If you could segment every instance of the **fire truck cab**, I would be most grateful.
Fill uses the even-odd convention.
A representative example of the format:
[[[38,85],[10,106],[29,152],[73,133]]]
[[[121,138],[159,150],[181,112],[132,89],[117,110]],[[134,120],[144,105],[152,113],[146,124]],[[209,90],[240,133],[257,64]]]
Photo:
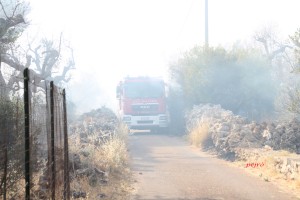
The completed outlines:
[[[166,129],[169,125],[169,116],[167,108],[166,99],[166,95],[165,84],[162,78],[148,77],[128,77],[121,81],[120,81],[117,87],[116,94],[119,104],[120,115],[122,119],[127,125],[131,129],[149,129],[153,130],[158,129]]]

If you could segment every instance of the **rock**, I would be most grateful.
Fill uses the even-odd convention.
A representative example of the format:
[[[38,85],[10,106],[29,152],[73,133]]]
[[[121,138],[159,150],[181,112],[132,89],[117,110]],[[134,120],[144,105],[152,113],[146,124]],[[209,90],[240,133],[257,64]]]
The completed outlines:
[[[289,178],[291,179],[289,180],[295,180],[297,176],[295,173],[292,173]]]
[[[107,197],[108,196],[102,193],[100,194],[98,194],[97,197],[98,199],[102,199]]]
[[[220,105],[215,105],[208,104],[204,105],[200,105],[194,106],[192,110],[185,114],[187,130],[188,132],[196,128],[200,123],[209,123],[209,135],[211,135],[212,142],[211,146],[221,154],[234,152],[236,148],[242,147],[245,148],[260,148],[267,145],[269,149],[279,150],[280,149],[287,150],[291,152],[300,153],[300,125],[299,121],[295,119],[290,121],[282,122],[284,121],[267,123],[267,122],[258,123],[254,122],[249,122],[240,116],[235,115],[230,111],[222,109]]]
[[[88,135],[85,131],[81,131],[83,132],[80,132],[80,137],[81,139],[85,139],[89,136]]]
[[[87,138],[80,138],[80,142],[83,143],[89,143],[90,140]]]
[[[229,124],[221,124],[221,125],[218,129],[217,131],[219,132],[223,132],[228,133],[230,129],[230,128]]]
[[[101,134],[107,132],[111,134],[113,134],[114,133],[118,123],[118,119],[116,115],[115,115],[113,111],[105,107],[101,107],[101,108],[82,114],[76,121],[71,124],[70,129],[73,132],[70,134],[79,134],[81,143],[91,143],[88,139],[90,134],[91,135],[96,134]]]
[[[84,157],[88,157],[90,154],[90,152],[83,150],[80,152]]]
[[[97,168],[94,168],[95,172],[102,176],[103,178],[105,176],[106,172],[101,170]]]
[[[98,179],[96,175],[93,175],[89,177],[89,185],[93,187],[97,186],[98,180]]]
[[[107,184],[108,183],[108,179],[101,179],[100,182],[102,184]]]
[[[72,194],[73,198],[76,198],[74,199],[79,198],[86,198],[87,194],[86,196],[86,192],[80,191],[73,191]]]
[[[267,128],[266,130],[264,130],[262,134],[263,138],[267,139],[265,140],[270,140],[271,138],[271,134]]]
[[[71,168],[76,170],[81,168],[82,167],[81,158],[80,160],[80,155],[78,154],[74,154],[69,156],[70,160],[70,165],[69,165]]]
[[[290,166],[288,165],[283,165],[280,171],[280,173],[284,174],[285,176],[289,171]]]
[[[225,131],[218,131],[217,134],[219,135],[217,136],[222,138],[227,136],[228,134],[229,136],[229,132]]]
[[[265,149],[269,151],[270,150],[272,150],[272,147],[268,146],[270,145],[265,145],[264,148]]]
[[[76,174],[81,175],[79,176],[86,175],[84,176],[89,176],[93,174],[94,174],[94,170],[90,168],[83,168],[85,169],[80,169],[76,170]]]
[[[269,182],[269,178],[268,177],[264,177],[264,181]]]

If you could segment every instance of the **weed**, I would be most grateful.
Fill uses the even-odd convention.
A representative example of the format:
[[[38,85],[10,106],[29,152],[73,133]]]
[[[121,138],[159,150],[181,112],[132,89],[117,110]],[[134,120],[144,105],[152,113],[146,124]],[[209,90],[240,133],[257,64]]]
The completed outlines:
[[[197,147],[202,146],[205,144],[209,137],[209,123],[207,122],[201,122],[189,133],[188,138],[189,142],[193,145]]]
[[[95,132],[87,135],[84,143],[81,142],[79,134],[75,134],[71,137],[70,148],[70,153],[79,155],[81,164],[83,171],[86,169],[96,170],[104,173],[102,178],[98,179],[93,175],[83,174],[85,175],[80,175],[77,170],[73,170],[72,179],[70,186],[71,188],[71,197],[74,192],[85,194],[87,199],[96,199],[100,196],[105,196],[112,199],[123,199],[129,195],[130,185],[129,181],[130,179],[130,171],[128,171],[127,139],[128,131],[127,127],[124,124],[120,123],[114,132],[110,132],[104,136],[104,132]]]
[[[123,167],[126,165],[127,161],[127,147],[126,140],[123,140],[126,138],[122,130],[125,130],[123,129],[118,129],[115,134],[111,134],[108,139],[109,140],[106,140],[102,146],[102,158],[105,163],[107,168],[111,171],[117,171],[122,170],[122,166]]]

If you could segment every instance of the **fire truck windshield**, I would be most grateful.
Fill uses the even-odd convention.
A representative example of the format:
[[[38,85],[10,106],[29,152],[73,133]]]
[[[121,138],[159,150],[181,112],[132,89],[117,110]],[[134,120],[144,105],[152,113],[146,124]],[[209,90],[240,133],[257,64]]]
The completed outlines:
[[[160,81],[155,82],[153,81],[150,81],[146,82],[128,82],[124,84],[124,92],[126,97],[128,98],[132,98],[136,99],[137,98],[158,98],[163,97],[164,93],[164,86],[163,82],[158,82]]]

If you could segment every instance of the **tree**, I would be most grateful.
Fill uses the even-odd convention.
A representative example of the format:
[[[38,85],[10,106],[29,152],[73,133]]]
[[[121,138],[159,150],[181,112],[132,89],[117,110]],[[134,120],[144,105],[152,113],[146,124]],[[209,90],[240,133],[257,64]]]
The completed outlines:
[[[9,48],[19,37],[24,30],[26,26],[25,20],[24,19],[26,15],[29,10],[29,4],[23,1],[22,2],[16,1],[0,0],[0,8],[1,12],[0,17],[0,45],[1,53],[5,53]]]
[[[288,63],[290,68],[289,72],[288,77],[282,85],[280,95],[279,95],[276,103],[277,109],[284,118],[291,118],[298,117],[300,113],[300,80],[299,76],[300,68],[300,29],[298,29],[294,34],[289,37],[292,44],[292,48],[293,50],[292,54],[288,56]]]
[[[260,53],[254,49],[246,49],[235,47],[231,51],[220,48],[210,48],[207,52],[201,47],[196,47],[189,51],[176,63],[170,66],[170,71],[173,81],[178,84],[185,100],[185,108],[189,109],[194,105],[202,103],[207,103],[220,104],[223,108],[231,110],[235,113],[258,120],[267,115],[271,115],[274,110],[274,101],[276,93],[276,83],[273,78],[271,72],[271,68],[268,61]]]
[[[21,93],[16,92],[22,89],[23,70],[30,67],[33,77],[31,75],[31,86],[35,86],[32,91],[31,102],[31,132],[30,134],[31,162],[35,164],[39,156],[36,151],[42,152],[45,147],[40,143],[41,137],[48,137],[45,135],[41,136],[44,130],[43,127],[46,122],[46,117],[45,112],[46,108],[46,104],[45,100],[40,98],[40,95],[46,95],[44,90],[37,91],[38,86],[44,86],[43,81],[53,80],[58,84],[62,84],[71,80],[67,73],[75,66],[72,48],[63,40],[62,33],[57,42],[45,39],[42,40],[38,43],[30,42],[27,48],[19,48],[18,40],[28,25],[26,21],[26,15],[29,11],[29,4],[21,0],[0,0],[0,150],[0,159],[4,162],[0,166],[0,196],[2,196],[4,191],[9,188],[10,193],[4,194],[4,198],[14,199],[23,197],[14,196],[20,192],[16,186],[21,180],[24,174],[19,173],[24,163],[24,158],[23,154],[25,145],[24,142],[24,114]]]
[[[61,34],[59,39],[57,43],[51,40],[46,39],[42,39],[40,43],[33,49],[32,44],[29,44],[28,56],[32,57],[32,63],[31,68],[34,69],[42,80],[50,80],[54,81],[57,85],[61,85],[68,82],[72,78],[68,74],[69,71],[75,68],[75,64],[72,47],[68,44],[64,44],[63,35]],[[59,66],[63,66],[62,70]]]
[[[22,2],[16,1],[0,0],[0,8],[1,12],[0,19],[0,69],[2,69],[2,63],[4,63],[12,67],[20,72],[24,68],[30,66],[30,60],[28,59],[26,64],[22,65],[14,60],[13,53],[15,46],[14,44],[24,30],[26,26],[25,20],[24,19],[29,9],[28,3],[21,1]],[[0,85],[5,85],[1,91],[2,96],[8,96],[8,90],[14,90],[13,84],[17,81],[11,76],[7,83],[5,81],[3,70],[0,70]]]
[[[289,44],[282,42],[280,42],[276,33],[275,28],[274,26],[266,26],[261,29],[261,30],[256,32],[254,36],[254,38],[255,40],[263,45],[264,52],[266,55],[267,59],[271,62],[278,56],[283,56],[283,55],[286,51],[287,48],[292,48]]]
[[[69,81],[70,77],[67,73],[75,67],[75,63],[73,55],[73,49],[63,40],[62,33],[60,36],[58,42],[56,42],[46,39],[42,39],[39,44],[29,43],[28,48],[23,57],[27,59],[22,59],[19,55],[21,51],[18,49],[17,40],[28,25],[25,21],[25,17],[29,10],[29,4],[24,1],[10,0],[0,0],[1,11],[4,13],[0,18],[0,69],[2,64],[4,64],[13,70],[13,76],[9,77],[9,80],[5,81],[3,69],[0,72],[0,85],[5,85],[6,90],[2,89],[2,95],[7,96],[9,91],[17,90],[20,88],[19,81],[25,68],[30,68],[34,70],[32,73],[40,79],[35,79],[34,85],[40,85],[46,80],[53,80],[56,84],[60,85]],[[64,65],[62,69],[60,69],[61,65]]]
[[[295,35],[290,36],[290,40],[291,40],[294,46],[294,61],[292,65],[291,63],[292,68],[292,72],[297,73],[299,73],[300,71],[300,29],[299,29],[293,34]]]

